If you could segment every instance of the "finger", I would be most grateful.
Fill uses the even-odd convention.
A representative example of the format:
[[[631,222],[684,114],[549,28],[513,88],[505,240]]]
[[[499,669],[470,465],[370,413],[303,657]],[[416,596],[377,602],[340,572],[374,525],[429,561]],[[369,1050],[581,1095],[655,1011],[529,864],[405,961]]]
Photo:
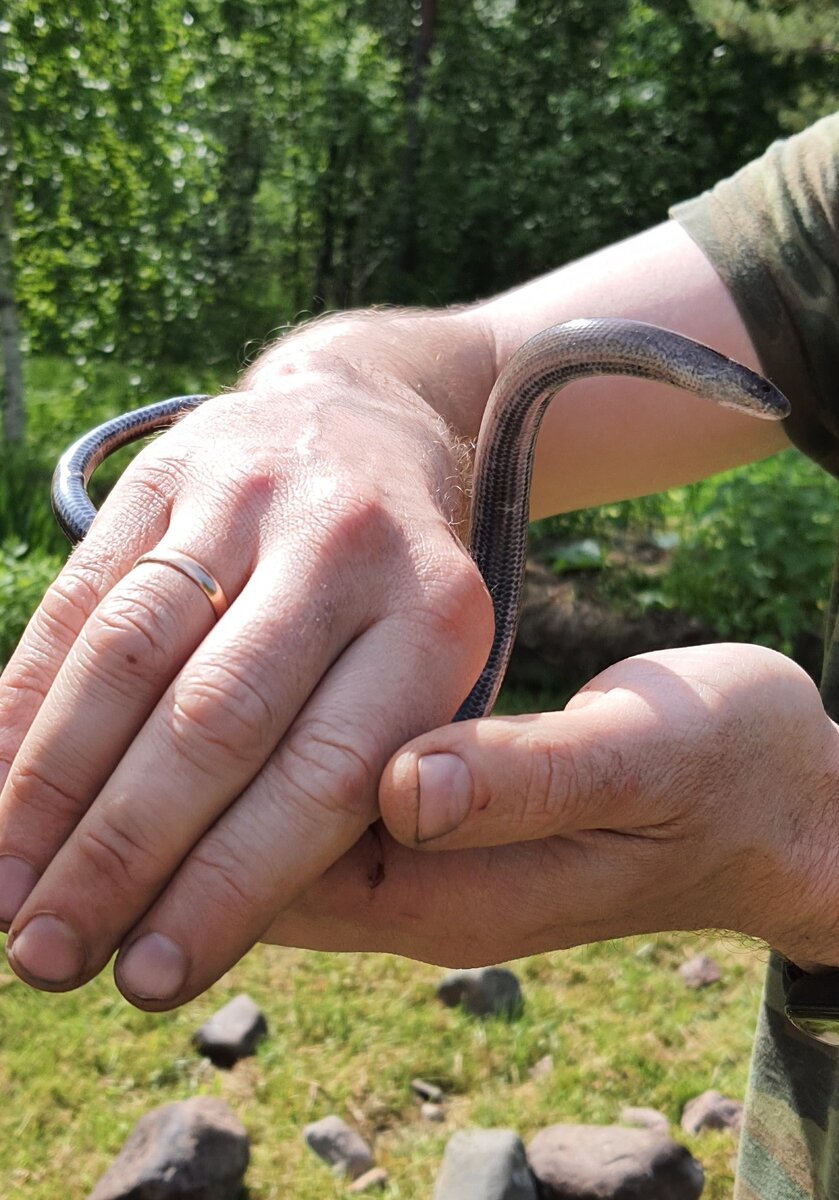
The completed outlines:
[[[174,478],[162,465],[125,484],[122,503],[98,516],[87,538],[74,552],[33,615],[19,645],[0,678],[0,788],[4,784],[22,744],[71,649],[90,615],[152,540],[162,537],[167,525]],[[9,827],[6,803],[0,799],[0,927],[6,927],[33,883],[31,864],[19,858],[5,839]]]
[[[491,631],[490,617],[476,634],[460,638],[450,620],[441,623],[430,654],[425,648],[428,630],[402,620],[383,621],[352,643],[313,696],[253,784],[203,838],[161,898],[139,923],[116,963],[117,983],[129,999],[148,1008],[164,1008],[183,1002],[206,988],[253,944],[277,912],[355,842],[374,817],[379,771],[396,743],[423,726],[452,713],[483,664]],[[199,903],[212,940],[195,928],[194,913]]]
[[[395,756],[384,771],[379,794],[382,817],[395,837],[407,845],[434,850],[499,845],[600,827],[641,828],[660,819],[654,800],[661,788],[649,788],[650,772],[663,776],[675,765],[653,711],[641,696],[610,692],[564,712],[482,720],[444,727],[415,740]]]
[[[57,952],[59,934],[12,954],[17,967],[30,982],[57,987],[71,986],[98,972],[204,831],[257,773],[331,659],[357,632],[360,606],[348,604],[335,613],[333,599],[312,577],[301,590],[297,567],[287,555],[264,561],[219,623],[203,638],[213,620],[210,605],[194,582],[168,567],[145,564],[115,589],[92,618],[104,633],[84,639],[93,647],[77,680],[76,712],[60,677],[44,710],[45,735],[27,739],[7,785],[17,787],[9,832],[17,855],[44,874],[17,915],[12,930],[12,948],[35,913],[60,913],[70,931],[64,940],[81,952],[68,975],[69,955]],[[43,832],[35,820],[46,804],[50,820]],[[166,691],[172,676],[193,648],[195,652]],[[127,613],[126,627],[118,626],[112,613]],[[67,845],[50,866],[50,860],[66,839]],[[297,635],[289,647],[288,628]],[[136,660],[127,671],[126,655]]]
[[[1,787],[24,737],[41,706],[65,658],[84,625],[107,592],[124,576],[139,556],[164,536],[175,497],[183,490],[188,477],[189,447],[176,454],[163,453],[159,442],[137,455],[115,486],[82,543],[74,551],[32,617],[18,647],[0,677],[0,783]],[[0,913],[5,908],[0,884]],[[211,401],[204,407],[211,408],[217,401]],[[171,446],[175,430],[169,436]]]
[[[6,908],[0,915],[7,924],[43,870],[86,811],[176,673],[216,620],[211,603],[195,582],[168,564],[142,563],[130,567],[93,610],[67,652],[11,766],[0,797],[0,896],[6,867]],[[164,552],[176,549],[211,565],[229,600],[234,599],[251,567],[246,547],[252,539],[230,537],[235,508],[215,521],[213,512],[197,513],[194,506],[182,505],[156,549]]]
[[[162,536],[168,521],[171,488],[165,470],[155,471],[123,488],[123,503],[100,513],[84,542],[77,547],[33,614],[19,645],[0,676],[0,785],[4,780],[19,745],[49,689],[65,657],[95,607],[148,545]]]

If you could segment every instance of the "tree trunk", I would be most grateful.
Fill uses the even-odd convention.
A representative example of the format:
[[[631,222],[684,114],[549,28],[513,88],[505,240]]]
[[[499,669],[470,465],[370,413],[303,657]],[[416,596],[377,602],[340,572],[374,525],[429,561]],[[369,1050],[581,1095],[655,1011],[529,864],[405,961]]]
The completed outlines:
[[[410,278],[415,272],[418,261],[418,247],[416,179],[420,160],[420,117],[419,110],[425,74],[434,40],[436,25],[436,0],[420,0],[420,21],[414,42],[411,72],[406,94],[406,141],[401,180],[402,210],[402,231],[399,267],[403,285],[410,287]]]
[[[12,170],[13,153],[11,111],[8,93],[9,80],[2,70],[5,47],[3,35],[0,31],[0,354],[4,369],[2,396],[2,429],[4,439],[9,443],[20,443],[23,439],[25,420],[21,338],[14,286],[13,245],[12,241],[14,193]]]
[[[336,180],[338,161],[338,147],[337,134],[333,134],[329,144],[326,167],[320,179],[319,190],[322,197],[321,218],[321,240],[316,265],[313,287],[313,301],[312,305],[314,313],[322,313],[332,302],[336,222],[335,205]]]

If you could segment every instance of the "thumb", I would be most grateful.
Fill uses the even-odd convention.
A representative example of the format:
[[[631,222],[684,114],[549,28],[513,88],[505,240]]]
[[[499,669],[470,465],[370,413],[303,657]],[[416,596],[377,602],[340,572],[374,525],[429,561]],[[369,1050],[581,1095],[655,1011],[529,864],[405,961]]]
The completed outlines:
[[[391,835],[408,846],[435,850],[503,845],[589,828],[626,828],[656,820],[649,811],[641,811],[642,782],[649,761],[660,763],[660,735],[646,707],[623,703],[612,693],[587,693],[586,701],[562,712],[477,720],[443,727],[408,742],[388,763],[380,783],[380,810]],[[659,746],[659,753],[649,757],[653,742]]]

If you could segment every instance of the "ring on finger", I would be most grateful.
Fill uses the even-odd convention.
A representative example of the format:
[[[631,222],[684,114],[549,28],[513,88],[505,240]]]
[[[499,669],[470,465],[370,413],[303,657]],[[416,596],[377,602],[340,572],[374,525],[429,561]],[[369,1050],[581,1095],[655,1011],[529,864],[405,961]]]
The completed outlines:
[[[173,567],[199,586],[212,605],[217,620],[227,611],[228,604],[223,588],[216,578],[197,560],[180,551],[158,546],[155,550],[145,553],[138,557],[133,566],[137,566],[144,563],[155,563]]]

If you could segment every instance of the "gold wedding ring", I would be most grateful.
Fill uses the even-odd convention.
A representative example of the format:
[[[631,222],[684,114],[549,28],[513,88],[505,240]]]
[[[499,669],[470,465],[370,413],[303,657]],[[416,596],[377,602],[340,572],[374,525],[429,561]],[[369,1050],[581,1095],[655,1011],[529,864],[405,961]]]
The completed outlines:
[[[223,615],[228,606],[224,591],[220,584],[211,573],[193,558],[179,551],[159,547],[140,556],[134,563],[134,567],[144,563],[156,563],[173,567],[198,585],[210,602],[217,619]]]

